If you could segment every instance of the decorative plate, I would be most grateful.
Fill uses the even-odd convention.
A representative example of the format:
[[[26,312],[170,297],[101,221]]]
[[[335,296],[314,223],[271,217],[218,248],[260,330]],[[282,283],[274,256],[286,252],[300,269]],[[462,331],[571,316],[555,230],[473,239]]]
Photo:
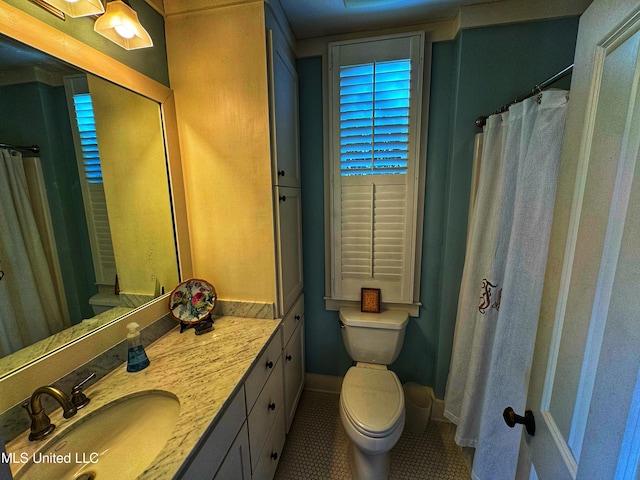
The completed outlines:
[[[199,279],[190,279],[181,283],[172,291],[169,301],[169,310],[174,319],[181,322],[190,324],[197,323],[207,317],[216,305],[217,297],[214,287],[206,281]]]

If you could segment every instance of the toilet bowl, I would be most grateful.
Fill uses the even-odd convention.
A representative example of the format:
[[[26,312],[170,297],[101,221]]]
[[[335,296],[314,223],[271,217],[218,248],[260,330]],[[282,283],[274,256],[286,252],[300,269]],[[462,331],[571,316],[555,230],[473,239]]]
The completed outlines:
[[[405,415],[403,389],[396,375],[385,368],[381,369],[373,368],[363,363],[349,369],[344,379],[340,397],[340,413],[343,426],[352,444],[349,452],[350,464],[354,479],[382,480],[388,478],[389,466],[389,452],[396,443],[403,430]]]
[[[403,388],[395,373],[387,369],[386,365],[392,363],[399,353],[404,337],[404,333],[408,317],[405,312],[384,312],[380,314],[363,313],[355,309],[340,309],[340,316],[343,339],[350,355],[358,363],[348,370],[343,380],[340,398],[340,413],[342,424],[350,440],[349,456],[351,471],[354,480],[384,480],[388,478],[391,448],[395,445],[403,431],[405,416],[405,409]]]

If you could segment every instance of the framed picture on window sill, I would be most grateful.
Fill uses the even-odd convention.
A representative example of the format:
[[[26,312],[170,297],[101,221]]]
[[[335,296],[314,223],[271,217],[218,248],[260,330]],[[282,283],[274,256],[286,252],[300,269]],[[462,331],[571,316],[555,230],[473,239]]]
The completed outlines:
[[[361,312],[372,313],[380,313],[381,297],[381,290],[377,288],[361,288]]]

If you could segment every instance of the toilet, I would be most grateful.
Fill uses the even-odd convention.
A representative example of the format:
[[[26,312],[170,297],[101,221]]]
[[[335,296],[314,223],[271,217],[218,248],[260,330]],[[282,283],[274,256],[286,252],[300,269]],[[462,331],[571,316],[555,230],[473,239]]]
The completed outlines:
[[[343,340],[347,351],[356,364],[348,370],[343,380],[340,396],[340,415],[343,426],[350,440],[349,457],[351,472],[354,480],[383,480],[388,478],[391,448],[395,445],[403,430],[405,417],[405,410],[403,388],[395,373],[387,369],[387,365],[396,360],[402,346],[409,315],[405,312],[388,310],[380,313],[363,313],[359,309],[342,307],[340,311],[340,324]]]
[[[121,306],[121,300],[118,294],[111,293],[100,292],[90,297],[89,302],[92,307],[95,316],[99,315],[117,306]]]

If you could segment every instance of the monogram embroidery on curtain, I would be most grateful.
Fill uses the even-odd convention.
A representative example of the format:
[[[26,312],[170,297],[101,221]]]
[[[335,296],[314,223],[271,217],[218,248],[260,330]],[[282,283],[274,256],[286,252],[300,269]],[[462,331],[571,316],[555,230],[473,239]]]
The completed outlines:
[[[484,315],[487,309],[494,308],[499,311],[502,291],[502,287],[495,294],[494,289],[498,288],[498,284],[494,284],[490,282],[485,278],[482,282],[481,290],[480,303],[478,309]]]

